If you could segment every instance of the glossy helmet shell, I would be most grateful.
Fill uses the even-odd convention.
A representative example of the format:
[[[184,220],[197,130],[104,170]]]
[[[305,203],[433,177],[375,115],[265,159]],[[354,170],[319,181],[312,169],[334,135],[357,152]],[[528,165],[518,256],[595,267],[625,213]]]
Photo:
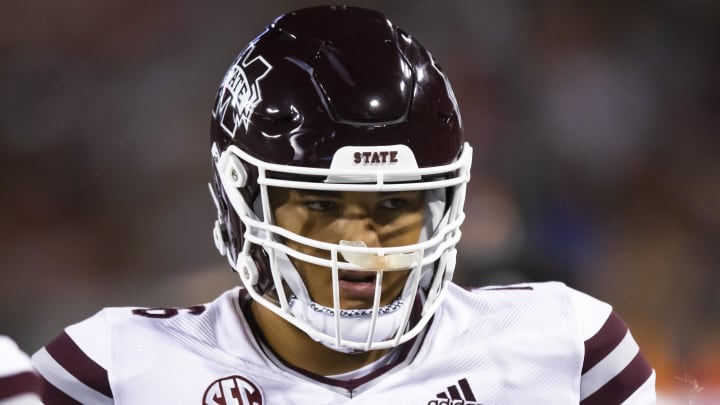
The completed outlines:
[[[446,76],[428,51],[412,37],[397,27],[385,16],[379,12],[353,7],[324,6],[303,9],[280,16],[239,54],[228,72],[215,100],[211,125],[211,143],[221,152],[233,144],[260,161],[290,166],[328,168],[336,151],[343,146],[379,146],[403,144],[411,149],[420,168],[449,164],[457,159],[463,147],[462,125],[457,104]],[[244,227],[230,203],[214,166],[214,179],[210,186],[217,199],[223,242],[231,263],[236,263],[242,248]],[[255,168],[244,162],[247,179],[240,191],[248,206],[253,207],[259,195]],[[270,288],[268,264],[262,249],[255,247],[251,253],[261,273],[257,288],[262,291]],[[242,102],[234,102],[227,90],[228,82],[246,95]]]

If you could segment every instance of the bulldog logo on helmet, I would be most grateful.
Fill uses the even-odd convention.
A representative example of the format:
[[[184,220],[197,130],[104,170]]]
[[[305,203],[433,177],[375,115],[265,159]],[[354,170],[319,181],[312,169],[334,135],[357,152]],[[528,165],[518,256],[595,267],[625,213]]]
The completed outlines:
[[[233,64],[225,76],[218,92],[216,106],[212,116],[219,119],[222,127],[233,139],[240,124],[247,130],[250,118],[255,108],[262,99],[259,83],[270,71],[272,67],[262,56],[250,57],[254,48],[251,44],[247,52]],[[231,111],[231,115],[227,117],[228,109]]]

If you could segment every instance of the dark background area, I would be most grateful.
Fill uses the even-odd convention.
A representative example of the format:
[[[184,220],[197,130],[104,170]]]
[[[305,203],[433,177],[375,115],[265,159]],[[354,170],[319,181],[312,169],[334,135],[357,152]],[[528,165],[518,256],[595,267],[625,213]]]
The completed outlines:
[[[383,11],[433,52],[452,80],[475,157],[457,280],[466,286],[517,281],[561,280],[611,303],[629,324],[657,371],[663,403],[712,403],[720,384],[720,154],[720,3],[708,0],[638,2],[424,1],[348,1]],[[26,351],[33,352],[65,327],[109,305],[155,306],[188,305],[205,301],[240,282],[214,249],[210,231],[215,212],[206,188],[210,173],[208,135],[210,110],[217,86],[234,56],[278,14],[318,2],[300,1],[198,1],[76,0],[55,3],[31,0],[0,5],[0,267],[0,333],[11,335]]]

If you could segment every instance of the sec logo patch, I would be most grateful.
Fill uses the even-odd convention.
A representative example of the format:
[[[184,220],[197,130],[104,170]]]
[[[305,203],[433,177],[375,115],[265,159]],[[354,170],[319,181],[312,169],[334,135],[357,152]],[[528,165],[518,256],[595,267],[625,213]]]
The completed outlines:
[[[214,381],[206,390],[203,399],[203,405],[263,405],[264,401],[260,390],[252,381],[240,376],[234,375]]]

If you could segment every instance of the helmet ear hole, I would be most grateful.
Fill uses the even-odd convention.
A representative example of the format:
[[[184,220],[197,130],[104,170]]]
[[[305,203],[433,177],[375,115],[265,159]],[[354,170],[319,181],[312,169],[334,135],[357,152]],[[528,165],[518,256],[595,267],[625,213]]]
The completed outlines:
[[[228,159],[227,166],[228,173],[234,187],[239,188],[245,187],[246,183],[247,185],[248,176],[244,166],[236,156],[231,154]]]

